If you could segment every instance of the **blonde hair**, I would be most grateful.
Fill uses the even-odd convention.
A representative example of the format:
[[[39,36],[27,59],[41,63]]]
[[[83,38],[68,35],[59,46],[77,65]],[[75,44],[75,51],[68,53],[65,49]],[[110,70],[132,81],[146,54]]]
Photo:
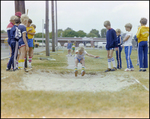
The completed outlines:
[[[117,34],[118,33],[121,33],[121,30],[120,29],[116,29]]]
[[[18,18],[18,17],[14,15],[10,17],[10,20],[14,20]]]
[[[132,29],[132,24],[130,23],[128,23],[124,26],[131,29]]]
[[[147,19],[145,18],[141,18],[140,23],[144,25],[148,24],[147,23]]]
[[[20,19],[22,23],[23,21],[24,23],[24,21],[29,19],[29,18],[26,14],[22,14]]]
[[[84,48],[85,47],[81,46],[79,47],[78,48],[79,53],[80,52],[84,52]]]
[[[105,27],[110,26],[111,26],[110,21],[105,21],[104,24]]]

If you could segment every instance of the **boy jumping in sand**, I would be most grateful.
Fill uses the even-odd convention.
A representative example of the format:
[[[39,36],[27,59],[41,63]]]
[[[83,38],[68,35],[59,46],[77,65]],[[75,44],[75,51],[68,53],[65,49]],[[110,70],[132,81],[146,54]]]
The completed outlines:
[[[96,56],[89,54],[85,51],[83,46],[81,46],[77,49],[79,50],[76,50],[75,55],[76,53],[75,58],[75,75],[76,77],[78,73],[77,69],[78,63],[81,63],[82,64],[82,68],[81,75],[84,76],[85,72],[84,67],[85,69],[85,60],[84,55],[86,55],[92,57],[98,58],[100,56]]]

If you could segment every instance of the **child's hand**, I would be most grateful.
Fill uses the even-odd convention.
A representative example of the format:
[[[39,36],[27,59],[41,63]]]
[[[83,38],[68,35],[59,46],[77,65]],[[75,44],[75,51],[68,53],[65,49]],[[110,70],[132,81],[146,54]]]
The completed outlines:
[[[31,31],[33,29],[31,28],[27,31]]]
[[[27,45],[26,47],[26,51],[28,52],[29,51],[29,47]]]
[[[99,58],[99,56],[94,56],[94,58]]]

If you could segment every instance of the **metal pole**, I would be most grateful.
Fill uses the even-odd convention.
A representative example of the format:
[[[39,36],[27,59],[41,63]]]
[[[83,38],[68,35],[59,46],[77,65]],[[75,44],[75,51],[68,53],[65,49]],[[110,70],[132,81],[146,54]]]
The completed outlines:
[[[46,18],[46,31],[45,29],[46,37],[46,56],[50,56],[49,45],[49,1],[46,1],[46,16],[45,14]]]
[[[52,0],[51,3],[51,7],[52,11],[51,9],[52,13],[52,51],[55,52],[55,37],[54,30],[55,32],[54,23],[54,1]]]
[[[56,49],[58,52],[58,35],[57,22],[57,1],[55,1],[55,12],[56,18],[55,16],[56,20],[56,45],[57,49]]]
[[[44,41],[43,37],[44,27],[44,19],[42,19],[42,49],[43,47],[43,39]]]

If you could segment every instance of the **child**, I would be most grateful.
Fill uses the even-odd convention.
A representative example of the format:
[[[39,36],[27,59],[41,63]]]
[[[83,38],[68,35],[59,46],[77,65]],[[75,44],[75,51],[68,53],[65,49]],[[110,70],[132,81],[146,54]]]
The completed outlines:
[[[122,67],[121,55],[122,47],[121,46],[122,42],[121,38],[122,40],[121,35],[121,30],[120,29],[116,29],[117,38],[118,44],[118,50],[117,48],[116,52],[117,66],[118,69],[121,69]]]
[[[29,18],[28,23],[26,29],[27,31],[28,39],[29,53],[28,52],[29,56],[29,68],[32,68],[31,61],[32,63],[32,59],[33,47],[33,38],[35,34],[35,30],[33,26],[31,26],[32,20],[30,19]],[[25,58],[26,60],[26,57]]]
[[[76,42],[74,40],[74,43],[72,45],[72,55],[74,55],[75,51],[75,46]]]
[[[10,33],[10,42],[11,50],[12,52],[11,57],[7,66],[6,72],[7,70],[8,72],[11,68],[11,64],[13,67],[13,71],[17,70],[16,69],[16,61],[18,53],[18,42],[19,38],[17,37],[16,32],[18,26],[20,22],[20,20],[17,16],[15,19],[15,25],[11,28]]]
[[[72,45],[71,41],[69,39],[67,46],[68,52],[68,56],[72,55],[71,54],[71,51]]]
[[[85,60],[84,55],[86,55],[92,57],[98,58],[100,56],[94,56],[90,54],[89,54],[85,51],[83,46],[81,46],[77,49],[79,50],[76,50],[75,55],[76,53],[75,60],[75,75],[76,77],[78,73],[77,69],[78,63],[81,63],[82,64],[82,68],[81,75],[84,76],[85,72],[84,68],[85,66]]]
[[[9,25],[8,23],[6,30],[7,29],[8,40],[7,40],[9,47],[10,51],[9,55],[10,53],[10,56],[8,62],[9,62],[12,52],[10,44],[10,31],[13,26],[14,26],[15,22],[14,19],[15,21],[16,16],[14,14],[12,17],[11,15],[10,21]],[[8,63],[7,64],[8,66]]]
[[[149,27],[146,26],[147,22],[147,19],[145,18],[141,18],[140,23],[141,23],[141,27],[139,27],[136,35],[138,39],[138,50],[139,62],[139,66],[140,70],[138,71],[142,71],[145,72],[146,70],[147,67],[148,69],[148,56],[147,58],[148,50],[148,46],[147,42],[149,35]]]
[[[18,60],[19,64],[18,66],[20,66],[17,68],[22,69],[24,69],[24,60],[26,52],[30,51],[29,50],[28,44],[27,40],[28,40],[26,29],[26,25],[28,24],[28,20],[29,18],[26,14],[22,14],[21,17],[21,23],[18,27],[19,30],[20,28],[20,32],[21,36],[19,38],[19,46],[21,54],[19,58],[19,62]]]
[[[127,32],[125,38],[123,40],[124,44],[123,42],[124,48],[124,49],[126,57],[127,67],[125,70],[126,71],[134,71],[134,66],[133,68],[132,62],[130,57],[132,50],[132,40],[133,36],[131,32],[132,26],[132,24],[128,23],[125,25],[125,28]]]
[[[114,48],[118,46],[117,39],[116,31],[112,28],[111,29],[111,25],[109,21],[105,21],[104,23],[104,27],[105,25],[106,29],[108,29],[108,30],[106,34],[106,38],[107,42],[106,46],[108,61],[108,68],[105,72],[113,71],[117,70],[115,63],[115,59],[113,57],[113,52]],[[113,64],[113,68],[111,70],[111,60]]]
[[[34,46],[35,40],[33,40],[33,41],[33,45],[32,56],[30,57],[34,58],[33,57]],[[30,25],[34,27],[34,29],[36,29],[36,25],[32,24]],[[36,32],[36,31],[35,30],[35,32]]]

